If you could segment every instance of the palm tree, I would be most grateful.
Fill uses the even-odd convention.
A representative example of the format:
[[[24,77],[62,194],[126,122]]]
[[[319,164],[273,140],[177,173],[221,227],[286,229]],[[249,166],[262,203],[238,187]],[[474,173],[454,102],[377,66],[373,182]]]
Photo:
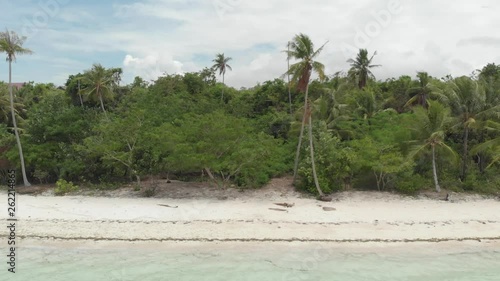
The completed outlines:
[[[323,193],[320,188],[315,170],[314,157],[314,149],[312,143],[312,127],[310,109],[308,102],[309,81],[313,71],[317,73],[322,81],[325,77],[323,64],[315,60],[323,49],[326,43],[318,49],[314,51],[314,44],[308,36],[303,34],[297,34],[288,45],[288,50],[285,51],[288,59],[295,59],[300,61],[290,66],[286,74],[292,76],[292,80],[296,83],[299,90],[305,92],[304,112],[297,149],[294,168],[294,181],[296,179],[304,129],[304,124],[308,121],[310,137],[310,150],[313,169],[313,175],[315,180],[315,184],[319,194],[323,197]]]
[[[101,108],[107,119],[107,113],[105,109],[104,102],[104,98],[112,98],[113,94],[113,89],[119,81],[119,77],[121,73],[121,69],[117,69],[115,68],[107,70],[102,65],[98,64],[94,64],[92,69],[86,71],[83,77],[79,78],[85,83],[82,83],[89,86],[83,90],[84,95],[88,98],[92,99],[96,98],[99,100]]]
[[[493,132],[497,133],[496,137],[492,139],[479,144],[470,150],[472,154],[478,154],[482,153],[491,152],[493,159],[486,169],[490,167],[497,162],[500,161],[500,123],[491,120],[487,120],[483,129]]]
[[[217,54],[215,59],[213,60],[214,64],[212,67],[215,71],[219,71],[219,75],[222,75],[222,81],[225,86],[225,74],[227,69],[231,70],[232,72],[232,67],[227,63],[233,59],[230,57],[225,57],[224,53],[220,53],[218,54]],[[222,88],[221,101],[223,101],[224,91]]]
[[[21,54],[32,54],[31,50],[22,47],[27,37],[19,37],[16,33],[12,31],[7,30],[4,32],[0,32],[0,52],[5,52],[7,55],[6,60],[9,64],[9,88],[10,102],[11,114],[17,145],[18,146],[24,184],[26,186],[31,186],[27,178],[23,152],[17,125],[15,110],[14,105],[14,99],[12,83],[12,62],[16,62],[16,55]]]
[[[448,81],[447,88],[443,91],[432,92],[445,103],[450,105],[453,114],[459,117],[459,121],[458,125],[463,129],[463,141],[462,164],[460,175],[462,181],[466,180],[469,158],[469,135],[471,130],[480,126],[483,121],[488,119],[488,116],[498,114],[500,110],[500,104],[494,104],[486,102],[486,94],[484,88],[477,81],[465,76],[462,76]]]
[[[353,112],[360,116],[370,124],[370,119],[378,112],[378,108],[376,99],[374,94],[371,90],[365,91],[355,90],[352,96],[352,102],[351,100]]]
[[[432,90],[429,83],[432,78],[433,77],[429,76],[427,72],[418,72],[417,75],[418,80],[419,78],[418,84],[420,84],[416,87],[411,88],[407,91],[412,97],[408,101],[405,106],[405,107],[417,104],[422,106],[427,109],[427,100],[429,95],[432,91]]]
[[[450,110],[438,102],[434,101],[428,101],[428,108],[420,107],[420,106],[414,109],[415,121],[412,129],[418,134],[418,145],[415,146],[410,154],[413,157],[422,152],[430,148],[432,155],[432,163],[434,180],[436,191],[440,192],[441,190],[438,179],[436,163],[436,148],[440,147],[448,151],[451,155],[456,156],[456,154],[451,147],[450,147],[444,142],[445,136],[445,130],[451,122],[450,114]]]
[[[347,62],[351,64],[351,68],[348,74],[357,81],[359,89],[363,89],[366,85],[369,79],[375,79],[375,77],[371,71],[371,68],[379,67],[382,65],[372,65],[373,58],[377,53],[376,51],[368,60],[368,51],[365,49],[360,49],[357,55],[356,59],[349,59]]]

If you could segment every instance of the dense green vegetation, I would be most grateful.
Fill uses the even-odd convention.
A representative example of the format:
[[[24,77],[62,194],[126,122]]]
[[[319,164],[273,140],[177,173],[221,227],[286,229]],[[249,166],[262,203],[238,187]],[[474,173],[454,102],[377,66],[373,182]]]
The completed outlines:
[[[79,185],[125,181],[134,181],[140,186],[142,177],[151,175],[169,178],[212,181],[219,186],[237,186],[241,188],[258,188],[275,176],[296,173],[296,186],[306,191],[319,194],[351,189],[395,190],[406,193],[427,189],[499,193],[500,187],[500,66],[489,64],[472,76],[435,78],[425,73],[377,81],[370,69],[378,67],[375,54],[369,57],[367,50],[360,50],[358,56],[349,61],[352,67],[344,73],[327,75],[321,62],[321,48],[316,49],[308,37],[300,33],[289,44],[287,52],[292,64],[288,73],[293,78],[290,97],[288,83],[280,79],[270,80],[249,89],[236,90],[216,81],[218,73],[224,77],[230,58],[220,54],[215,58],[213,67],[182,75],[166,75],[149,83],[138,77],[129,85],[120,85],[122,72],[120,68],[107,69],[96,63],[84,72],[69,77],[65,86],[58,88],[51,84],[29,83],[15,93],[15,102],[10,105],[8,83],[0,84],[0,142],[4,151],[3,156],[15,167],[22,165],[17,144],[22,143],[28,179],[36,183],[58,183],[61,194],[75,187],[71,182]],[[20,142],[16,141],[14,125],[19,126]],[[319,78],[310,82],[313,70]]]

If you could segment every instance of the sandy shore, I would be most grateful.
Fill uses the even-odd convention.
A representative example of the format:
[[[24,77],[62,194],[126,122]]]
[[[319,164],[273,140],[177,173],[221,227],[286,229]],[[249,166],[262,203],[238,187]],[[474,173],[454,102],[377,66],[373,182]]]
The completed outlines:
[[[144,242],[167,241],[187,242],[208,241],[257,242],[263,241],[280,242],[294,242],[309,241],[314,242],[361,243],[388,242],[392,243],[428,241],[432,242],[457,241],[471,242],[481,241],[498,246],[500,239],[500,201],[492,199],[471,199],[452,202],[426,199],[417,199],[395,195],[365,192],[355,192],[338,195],[335,201],[327,203],[291,195],[276,194],[257,198],[245,197],[222,200],[212,199],[116,198],[73,196],[62,197],[17,195],[17,237],[28,240],[109,241],[127,242],[132,241]],[[273,203],[294,203],[292,208],[281,207]],[[6,212],[2,212],[1,219],[7,219]],[[323,207],[336,208],[326,212]],[[6,192],[0,192],[3,198]]]

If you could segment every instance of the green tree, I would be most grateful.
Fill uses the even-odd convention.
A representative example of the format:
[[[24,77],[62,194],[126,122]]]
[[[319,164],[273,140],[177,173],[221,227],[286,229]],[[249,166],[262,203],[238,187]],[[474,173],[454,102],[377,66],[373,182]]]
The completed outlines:
[[[372,61],[377,52],[376,52],[368,59],[368,51],[365,49],[360,49],[355,59],[349,59],[347,62],[351,64],[351,68],[349,72],[349,76],[357,81],[359,89],[363,89],[366,86],[369,79],[376,79],[370,69],[382,66],[380,65],[372,65]]]
[[[382,91],[385,95],[384,108],[392,108],[401,113],[408,111],[408,107],[406,105],[408,102],[408,94],[414,86],[411,76],[402,75],[397,79],[394,78],[388,79],[379,85]]]
[[[0,82],[0,123],[9,124],[10,122],[11,117],[10,116],[11,114],[10,99],[8,86]],[[23,105],[20,103],[14,103],[14,108],[17,118],[21,118],[18,116],[19,112],[23,109]]]
[[[427,72],[418,72],[417,74],[418,82],[418,86],[408,89],[408,93],[413,96],[408,101],[405,106],[415,105],[419,105],[427,109],[428,104],[427,103],[428,97],[432,90],[430,86],[430,82],[432,78]]]
[[[21,164],[23,181],[25,186],[31,186],[27,178],[23,152],[18,129],[17,124],[15,111],[13,90],[12,83],[12,62],[16,62],[16,55],[21,54],[30,54],[33,52],[28,49],[22,47],[27,37],[19,37],[16,33],[12,31],[7,30],[0,33],[0,52],[5,52],[7,55],[6,60],[9,64],[9,89],[10,101],[11,115],[19,153]]]
[[[218,54],[217,54],[215,59],[213,60],[214,64],[212,67],[214,70],[219,71],[219,75],[222,75],[222,82],[225,86],[225,74],[227,69],[231,70],[232,72],[232,67],[227,63],[233,59],[230,57],[225,57],[224,53],[220,53]],[[222,102],[224,98],[224,89],[222,89],[221,100]]]
[[[86,71],[81,79],[84,84],[88,85],[83,91],[84,95],[89,99],[93,99],[97,98],[100,104],[101,108],[107,118],[107,113],[104,104],[104,99],[108,98],[111,99],[113,98],[113,90],[118,84],[120,79],[121,69],[117,68],[107,69],[99,64],[94,64],[92,68]]]
[[[484,88],[477,81],[465,76],[463,76],[447,81],[447,88],[443,91],[435,91],[436,95],[446,104],[450,105],[453,115],[458,116],[459,124],[458,124],[462,129],[463,134],[462,141],[463,145],[462,160],[462,165],[460,173],[460,177],[462,181],[466,180],[469,160],[469,149],[470,133],[473,128],[480,126],[479,121],[488,119],[488,116],[492,116],[498,114],[500,108],[499,104],[486,103],[486,94]]]
[[[323,64],[315,60],[319,55],[323,49],[326,43],[318,49],[314,51],[314,44],[308,36],[303,34],[297,34],[289,44],[289,48],[286,51],[288,59],[294,59],[300,61],[290,66],[290,68],[286,74],[292,76],[292,80],[296,83],[299,90],[305,92],[304,110],[299,139],[294,166],[294,182],[296,178],[300,154],[300,149],[301,149],[305,123],[308,121],[310,140],[310,150],[312,163],[313,175],[315,180],[315,184],[319,194],[323,196],[316,174],[314,159],[314,148],[312,144],[312,126],[310,110],[310,106],[308,105],[309,83],[310,78],[313,71],[319,75],[320,81],[325,78],[324,68]]]
[[[144,133],[144,123],[145,113],[140,110],[134,110],[130,112],[125,112],[126,116],[115,116],[108,122],[103,122],[96,127],[96,134],[84,140],[86,148],[90,151],[100,156],[102,160],[118,163],[127,169],[127,173],[133,175],[137,181],[137,185],[141,186],[140,173],[135,156],[137,151],[144,141],[142,137]]]
[[[420,153],[429,149],[431,150],[432,164],[433,174],[435,187],[437,192],[441,191],[439,183],[436,162],[436,148],[443,148],[455,157],[456,153],[444,142],[446,130],[452,121],[450,117],[450,110],[440,103],[435,101],[427,101],[428,108],[418,107],[414,109],[414,114],[415,118],[412,127],[417,136],[417,142],[409,156],[413,157]]]
[[[26,159],[26,163],[33,172],[33,177],[42,182],[46,180],[54,181],[58,179],[75,180],[95,177],[94,171],[88,171],[91,165],[87,165],[85,157],[76,150],[76,146],[81,144],[84,138],[91,134],[91,129],[97,122],[98,117],[95,109],[89,109],[78,106],[73,106],[69,96],[65,94],[63,90],[54,89],[46,93],[42,99],[32,107],[28,113],[26,123],[26,130],[28,137],[24,145]],[[91,163],[93,159],[88,159]]]
[[[316,118],[323,121],[327,124],[327,129],[338,129],[337,125],[339,121],[344,121],[350,119],[347,115],[347,104],[342,104],[337,100],[338,91],[329,89],[325,89],[325,91],[320,98],[316,99],[313,104],[314,108],[313,113]],[[335,130],[338,132],[340,130]]]
[[[500,161],[500,123],[490,120],[488,120],[485,125],[485,129],[492,132],[496,132],[496,137],[484,142],[477,145],[471,149],[471,153],[474,154],[484,153],[488,152],[492,154],[493,158],[491,162],[487,168],[492,167],[496,162]]]
[[[357,115],[370,122],[369,119],[373,117],[378,111],[377,101],[374,94],[372,90],[368,88],[362,91],[356,89],[352,95],[351,104],[352,111]]]

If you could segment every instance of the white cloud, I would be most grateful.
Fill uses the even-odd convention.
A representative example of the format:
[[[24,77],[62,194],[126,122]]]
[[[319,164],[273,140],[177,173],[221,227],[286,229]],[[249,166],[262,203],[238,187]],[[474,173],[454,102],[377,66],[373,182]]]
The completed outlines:
[[[258,57],[251,62],[249,67],[251,71],[256,71],[265,69],[269,64],[272,59],[272,55],[270,54],[260,54]]]
[[[123,62],[124,70],[133,74],[133,76],[140,76],[145,79],[150,80],[154,80],[159,77],[165,74],[176,74],[183,73],[183,64],[180,62],[167,57],[161,56],[157,54],[153,55],[149,55],[142,58],[134,57],[131,55],[126,55]]]
[[[448,75],[466,75],[490,62],[500,59],[494,47],[498,45],[495,28],[500,25],[500,4],[493,0],[465,0],[449,1],[413,0],[401,1],[401,12],[391,14],[388,22],[379,19],[394,0],[371,1],[367,0],[350,1],[302,0],[136,0],[125,4],[104,2],[85,4],[69,4],[61,10],[60,18],[64,21],[71,21],[70,12],[76,8],[82,13],[75,21],[85,22],[90,16],[97,19],[86,25],[51,26],[30,42],[30,47],[47,56],[67,57],[84,56],[78,60],[88,59],[88,65],[104,60],[109,64],[123,65],[126,76],[131,79],[136,75],[143,75],[150,80],[162,72],[175,73],[199,70],[212,64],[210,58],[221,52],[234,58],[231,64],[233,71],[227,73],[227,84],[237,87],[252,87],[255,83],[280,77],[286,70],[286,61],[281,51],[295,34],[302,33],[309,35],[318,47],[325,42],[329,42],[318,59],[324,63],[328,74],[350,68],[347,59],[355,55],[356,49],[363,47],[371,52],[378,51],[374,62],[383,66],[373,71],[379,79],[414,74],[418,71],[424,70],[438,77]],[[368,33],[366,42],[360,44],[361,33]],[[342,46],[353,46],[351,52],[343,52]],[[253,47],[262,45],[271,46],[264,50]]]

